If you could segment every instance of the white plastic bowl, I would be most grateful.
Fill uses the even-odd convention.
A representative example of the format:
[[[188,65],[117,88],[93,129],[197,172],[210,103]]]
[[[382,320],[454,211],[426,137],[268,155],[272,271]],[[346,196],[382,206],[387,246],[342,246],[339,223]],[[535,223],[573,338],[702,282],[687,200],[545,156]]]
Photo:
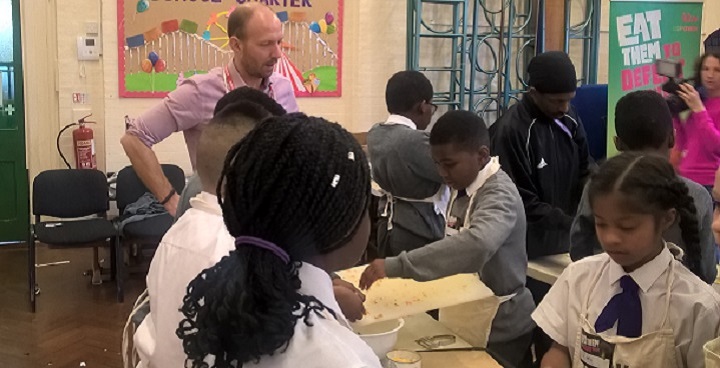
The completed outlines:
[[[379,358],[384,359],[387,353],[393,350],[397,341],[399,331],[404,325],[404,321],[401,317],[400,319],[375,323],[360,327],[355,327],[354,329],[361,339],[367,343]]]

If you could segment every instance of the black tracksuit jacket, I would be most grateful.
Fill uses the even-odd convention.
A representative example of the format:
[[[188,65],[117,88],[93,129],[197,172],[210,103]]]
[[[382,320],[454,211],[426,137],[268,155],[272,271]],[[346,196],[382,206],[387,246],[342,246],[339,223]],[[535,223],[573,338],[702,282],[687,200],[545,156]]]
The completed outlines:
[[[499,156],[501,166],[511,177],[517,186],[523,200],[528,224],[527,231],[527,250],[529,259],[568,252],[569,246],[569,232],[582,192],[586,180],[594,163],[589,154],[586,133],[580,120],[573,108],[562,118],[557,120],[567,129],[562,128],[557,121],[543,114],[534,103],[530,97],[525,95],[520,102],[513,106],[490,128],[491,142],[491,150],[495,156]]]

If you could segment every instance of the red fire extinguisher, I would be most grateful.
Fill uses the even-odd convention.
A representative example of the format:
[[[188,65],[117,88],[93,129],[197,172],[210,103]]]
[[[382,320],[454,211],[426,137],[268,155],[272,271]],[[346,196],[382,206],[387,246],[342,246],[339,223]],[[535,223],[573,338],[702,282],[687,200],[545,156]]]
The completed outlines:
[[[91,124],[95,122],[85,122],[85,120],[89,115],[78,120],[78,128],[73,130],[73,143],[76,161],[76,169],[97,169],[96,155],[93,130],[86,126],[86,124]]]

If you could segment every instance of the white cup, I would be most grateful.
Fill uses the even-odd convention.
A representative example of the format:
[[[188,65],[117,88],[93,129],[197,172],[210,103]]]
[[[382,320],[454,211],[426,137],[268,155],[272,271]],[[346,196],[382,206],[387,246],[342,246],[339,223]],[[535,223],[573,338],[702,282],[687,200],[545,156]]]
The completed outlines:
[[[387,361],[386,368],[421,368],[421,356],[417,353],[412,351],[406,350],[395,350],[386,354]]]

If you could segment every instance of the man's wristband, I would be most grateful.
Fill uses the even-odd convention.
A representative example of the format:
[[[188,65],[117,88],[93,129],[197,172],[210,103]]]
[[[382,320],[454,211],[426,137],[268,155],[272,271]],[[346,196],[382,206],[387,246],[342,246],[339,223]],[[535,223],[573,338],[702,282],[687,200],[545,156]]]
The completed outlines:
[[[160,202],[161,205],[165,205],[175,194],[177,194],[176,190],[173,188],[172,188],[168,195]]]

